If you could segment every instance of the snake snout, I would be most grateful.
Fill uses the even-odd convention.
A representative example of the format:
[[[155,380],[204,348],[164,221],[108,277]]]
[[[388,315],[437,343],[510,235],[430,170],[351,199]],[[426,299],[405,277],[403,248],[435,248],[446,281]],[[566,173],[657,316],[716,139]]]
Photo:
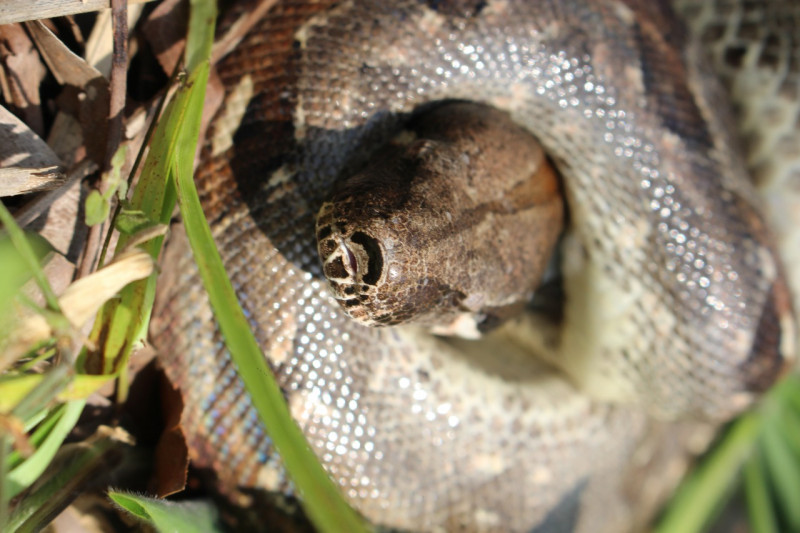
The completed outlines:
[[[318,251],[322,263],[323,273],[328,281],[334,297],[350,317],[370,325],[381,322],[369,309],[369,302],[375,299],[378,283],[384,276],[384,250],[378,239],[363,231],[350,229],[334,221],[333,206],[327,202],[319,212],[317,227]]]

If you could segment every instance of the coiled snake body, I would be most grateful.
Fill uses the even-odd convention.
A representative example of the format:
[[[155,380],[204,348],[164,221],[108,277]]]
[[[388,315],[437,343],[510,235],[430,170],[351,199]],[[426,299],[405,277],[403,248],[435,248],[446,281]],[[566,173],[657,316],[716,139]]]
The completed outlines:
[[[396,1],[304,2],[280,2],[219,67],[227,97],[212,126],[197,177],[205,209],[240,301],[285,393],[292,414],[331,475],[355,507],[376,524],[414,530],[622,531],[645,519],[669,489],[697,431],[741,411],[773,383],[792,356],[796,335],[783,267],[738,146],[731,119],[720,106],[727,98],[707,70],[698,42],[663,3],[636,0],[560,1]],[[476,100],[502,109],[540,140],[562,177],[570,218],[560,261],[565,293],[563,322],[528,313],[476,342],[435,337],[417,327],[367,328],[348,319],[331,298],[316,251],[315,216],[337,178],[358,169],[421,105],[447,99]],[[217,469],[222,485],[285,490],[285,479],[230,362],[185,246],[177,240],[168,251],[153,335],[169,377],[181,387],[187,404],[183,417],[194,461]],[[709,28],[724,28],[699,5],[685,7]],[[787,59],[796,71],[799,55],[790,35]],[[784,12],[772,17],[797,20],[797,10],[788,1]],[[707,41],[731,38],[730,31],[704,34]],[[796,74],[785,75],[785,85],[798,87]]]

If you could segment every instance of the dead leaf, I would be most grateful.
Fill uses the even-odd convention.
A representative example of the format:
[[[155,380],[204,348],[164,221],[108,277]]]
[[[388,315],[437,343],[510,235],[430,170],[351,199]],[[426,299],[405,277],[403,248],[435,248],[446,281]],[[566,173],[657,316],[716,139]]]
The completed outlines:
[[[65,177],[57,157],[42,139],[25,124],[6,109],[0,106],[0,197],[16,195],[36,191],[56,189],[65,182]]]
[[[32,21],[24,23],[34,40],[49,68],[60,84],[73,86],[82,88],[86,86],[96,78],[103,78],[102,74],[83,59],[75,54],[55,35],[40,21]]]
[[[180,0],[164,0],[153,10],[143,28],[144,33],[161,67],[168,76],[173,72],[181,57],[184,49],[188,18],[188,3]]]
[[[11,168],[0,168],[0,197],[12,196],[55,189],[59,187],[65,183],[66,179],[59,166],[50,166],[52,167],[30,168],[13,167]]]
[[[37,168],[59,166],[60,162],[58,158],[44,141],[24,123],[5,108],[0,105],[0,168],[18,167],[27,168]]]
[[[76,114],[81,124],[86,147],[86,154],[100,165],[104,164],[107,145],[109,118],[109,84],[99,71],[68,49],[66,45],[39,21],[25,22],[25,24],[45,61],[59,83],[78,89],[77,94],[66,89],[59,100],[62,109],[77,108]],[[78,103],[71,106],[67,100],[76,99]]]
[[[86,227],[82,223],[82,202],[84,190],[79,182],[85,177],[96,170],[97,166],[90,159],[85,160],[67,173],[65,185],[61,188],[36,195],[33,199],[17,210],[14,215],[19,225],[40,234],[48,240],[53,247],[73,262],[77,261],[78,253],[82,248],[86,233]]]
[[[146,252],[138,250],[124,255],[105,267],[69,285],[58,299],[61,310],[75,332],[79,332],[88,321],[95,316],[100,307],[130,282],[145,278],[153,271],[154,261]],[[54,332],[43,315],[21,309],[21,314],[9,333],[0,351],[3,355],[3,361],[13,361],[26,353],[32,346],[53,336]]]
[[[150,255],[143,251],[137,250],[123,255],[107,266],[71,284],[59,298],[59,303],[63,313],[73,326],[78,329],[97,313],[101,305],[114,296],[126,285],[133,281],[145,278],[153,271],[154,264]]]
[[[27,2],[11,0],[2,0],[0,4],[0,24],[4,24],[56,17],[101,10],[109,6],[109,0],[38,0],[34,2]],[[153,0],[128,0],[129,5],[149,2]]]
[[[45,75],[46,70],[37,51],[32,42],[20,24],[0,26],[0,89],[4,95],[9,109],[18,116],[35,132],[41,136],[44,132],[44,128],[40,104],[39,86]]]
[[[151,482],[151,488],[158,497],[164,497],[184,490],[187,480],[189,461],[188,447],[180,420],[184,405],[181,393],[163,377],[161,383],[162,413],[164,417],[164,430],[156,446],[155,459],[154,478]]]

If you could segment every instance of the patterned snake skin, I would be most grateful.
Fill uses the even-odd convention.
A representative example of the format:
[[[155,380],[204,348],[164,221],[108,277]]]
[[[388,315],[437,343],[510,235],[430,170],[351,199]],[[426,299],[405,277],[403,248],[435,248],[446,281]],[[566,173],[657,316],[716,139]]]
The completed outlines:
[[[375,524],[409,530],[519,531],[626,531],[646,522],[677,481],[689,456],[704,445],[714,426],[749,406],[787,367],[797,339],[788,284],[798,289],[798,91],[800,13],[793,2],[684,2],[677,7],[694,22],[689,33],[667,5],[646,0],[478,1],[380,1],[310,2],[286,0],[275,6],[218,69],[228,92],[204,147],[196,179],[207,216],[243,308],[285,394],[290,410],[333,479],[356,509]],[[529,313],[478,341],[442,338],[415,327],[367,328],[347,318],[329,294],[316,250],[315,216],[338,176],[359,168],[423,104],[445,99],[469,99],[501,108],[540,139],[563,179],[571,225],[563,240],[561,270],[566,296],[563,322]],[[181,389],[186,405],[182,420],[195,464],[214,468],[224,491],[247,486],[277,492],[291,490],[224,347],[185,243],[178,234],[166,252],[152,335],[169,378]],[[725,93],[709,73],[701,48],[710,49],[736,104],[749,152],[741,151]],[[759,129],[754,108],[785,103],[773,129]],[[768,206],[769,221],[761,215],[763,205],[745,169],[749,163]]]

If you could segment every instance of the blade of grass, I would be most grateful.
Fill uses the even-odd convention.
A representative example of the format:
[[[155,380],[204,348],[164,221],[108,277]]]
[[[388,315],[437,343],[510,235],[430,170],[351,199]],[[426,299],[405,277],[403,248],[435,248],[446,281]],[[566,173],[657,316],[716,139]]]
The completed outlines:
[[[302,433],[292,420],[285,402],[239,304],[214,242],[194,185],[192,170],[201,117],[208,66],[210,47],[201,54],[193,52],[187,42],[187,55],[199,62],[197,70],[190,78],[191,114],[188,114],[175,161],[175,176],[182,216],[193,252],[213,309],[228,348],[256,408],[298,491],[307,514],[319,531],[366,531],[363,522],[343,499],[338,489],[329,478],[308,445]],[[190,22],[190,38],[193,24],[205,24],[206,16],[200,9],[201,1],[193,1]]]
[[[26,420],[50,404],[53,400],[68,384],[73,374],[71,366],[62,364],[54,367],[40,377],[36,376],[33,377],[32,386],[16,404],[11,412],[13,415],[22,420]]]
[[[15,243],[10,238],[1,238],[0,243],[0,262],[3,274],[0,278],[0,317],[4,317],[9,310],[18,291],[31,276],[31,270],[29,266],[29,260],[20,253]],[[38,263],[51,248],[45,240],[36,234],[28,234],[23,237],[31,246]]]
[[[17,224],[13,217],[2,202],[0,200],[0,223],[2,223],[11,240],[26,263],[44,296],[49,308],[54,311],[59,311],[60,309],[57,298],[39,263],[37,256],[27,239],[23,231]]]
[[[43,413],[33,419],[39,419],[39,423],[33,433],[29,438],[30,445],[34,447],[38,447],[43,443],[45,439],[51,432],[63,414],[65,407],[63,404],[52,409],[49,413]],[[9,470],[21,464],[24,458],[17,450],[14,450],[5,457],[6,469]],[[26,421],[26,426],[28,425],[29,421]]]
[[[114,431],[104,431],[102,427],[95,436],[79,444],[72,444],[62,447],[55,461],[56,465],[50,468],[37,483],[33,491],[25,496],[16,507],[4,531],[12,531],[19,533],[41,531],[50,520],[73,500],[82,487],[95,482],[109,473],[124,457],[121,450],[129,445]]]
[[[251,398],[289,474],[302,497],[302,503],[310,519],[319,531],[366,531],[363,523],[342,498],[337,488],[328,477],[289,414],[283,398],[240,306],[215,246],[192,181],[190,170],[183,171],[179,162],[176,171],[181,211],[194,255],[227,347]]]
[[[6,531],[6,525],[9,521],[9,506],[10,500],[11,484],[8,478],[8,471],[5,458],[9,455],[12,449],[10,438],[0,433],[0,525],[0,531]]]
[[[747,502],[749,523],[753,533],[779,533],[773,511],[764,468],[763,459],[757,450],[745,464],[744,471],[744,485]]]
[[[11,497],[15,496],[24,489],[30,486],[45,470],[57,452],[66,437],[75,425],[85,405],[85,401],[78,400],[67,403],[58,421],[45,439],[32,456],[28,457],[24,462],[9,472],[7,483]]]
[[[0,379],[0,412],[8,411],[15,405],[35,399],[34,394],[42,396],[30,409],[24,409],[25,416],[19,416],[26,421],[34,410],[50,403],[54,399],[60,401],[66,401],[87,398],[103,386],[115,376],[111,375],[76,375],[67,380],[68,367],[63,365],[64,370],[58,371],[65,374],[63,384],[48,378],[54,371],[43,374],[31,374],[21,375]],[[16,413],[19,408],[15,408]]]
[[[655,533],[691,533],[700,532],[709,522],[722,503],[725,495],[729,493],[743,463],[750,455],[754,447],[760,424],[758,414],[750,412],[742,416],[734,422],[712,453],[707,456],[698,467],[681,486],[668,507],[667,511],[655,529]]]
[[[766,424],[759,441],[763,449],[765,463],[775,490],[776,500],[780,505],[781,509],[787,520],[790,531],[800,531],[800,463],[792,453],[788,444],[783,438],[780,428],[775,424]]]

